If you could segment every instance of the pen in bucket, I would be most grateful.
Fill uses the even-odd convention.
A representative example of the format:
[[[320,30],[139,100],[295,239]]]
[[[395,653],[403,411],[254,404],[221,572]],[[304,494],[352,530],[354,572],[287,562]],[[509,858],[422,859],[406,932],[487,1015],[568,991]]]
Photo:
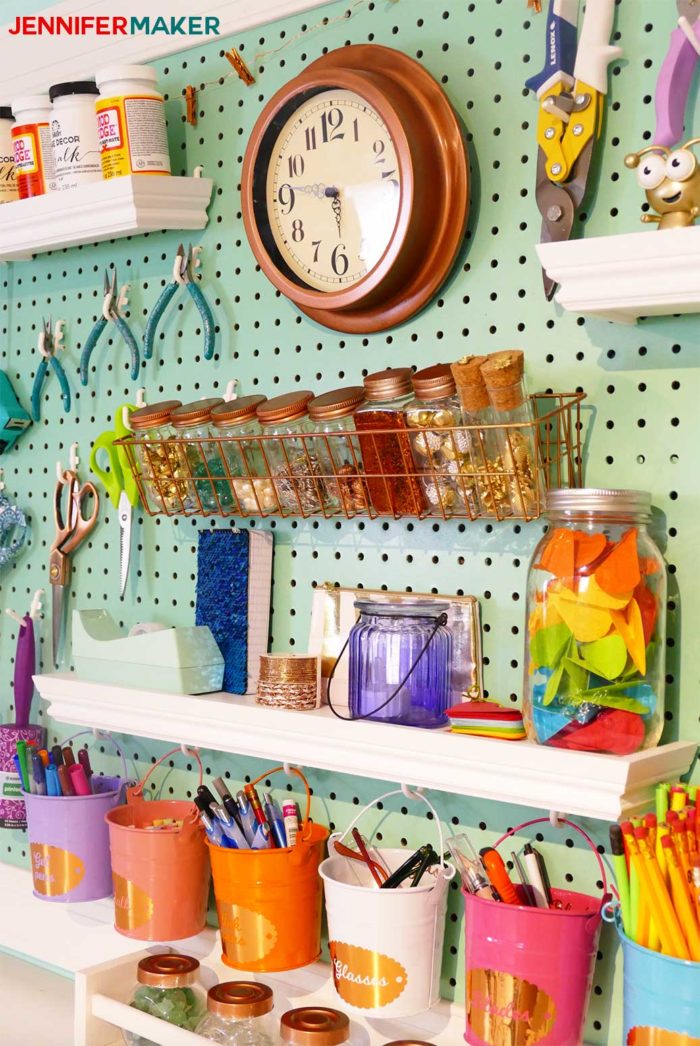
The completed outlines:
[[[274,845],[271,836],[271,829],[254,785],[250,784],[246,784],[244,791],[251,805],[256,823],[256,836],[260,836],[260,841],[256,847],[254,837],[253,848],[269,848]]]
[[[244,835],[237,822],[230,815],[227,809],[221,804],[215,804],[210,809],[221,826],[223,832],[229,842],[230,847],[241,849],[248,849],[248,843]]]
[[[287,844],[283,818],[275,804],[270,793],[264,793],[264,808],[267,819],[270,826],[274,843],[277,848],[285,848]]]
[[[235,800],[226,785],[222,777],[219,776],[213,779],[213,784],[220,797],[222,804],[236,823],[241,827],[240,818],[240,812]]]
[[[207,837],[214,846],[228,847],[228,841],[224,835],[221,823],[210,815],[209,808],[205,799],[200,795],[196,795],[193,800],[199,813],[199,817],[205,830]]]

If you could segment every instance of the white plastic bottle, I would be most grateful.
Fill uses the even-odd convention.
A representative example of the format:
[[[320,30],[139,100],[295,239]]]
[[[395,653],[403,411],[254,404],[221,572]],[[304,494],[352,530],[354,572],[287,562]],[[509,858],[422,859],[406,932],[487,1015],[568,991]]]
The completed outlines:
[[[97,116],[103,175],[105,179],[134,174],[167,175],[171,174],[163,96],[156,90],[157,72],[149,66],[126,65],[105,67],[96,74],[100,96],[95,105]]]
[[[13,100],[12,107],[16,121],[12,131],[13,148],[19,196],[23,199],[42,195],[50,191],[50,186],[54,179],[50,124],[51,112],[51,104],[48,94],[22,96]]]
[[[14,124],[12,109],[8,106],[0,106],[0,204],[17,200],[19,196],[16,176],[12,137],[12,128]]]
[[[48,92],[53,105],[51,124],[52,151],[54,167],[55,189],[63,191],[85,184],[103,180],[95,105],[95,99],[99,92],[95,81],[76,81],[53,85]]]

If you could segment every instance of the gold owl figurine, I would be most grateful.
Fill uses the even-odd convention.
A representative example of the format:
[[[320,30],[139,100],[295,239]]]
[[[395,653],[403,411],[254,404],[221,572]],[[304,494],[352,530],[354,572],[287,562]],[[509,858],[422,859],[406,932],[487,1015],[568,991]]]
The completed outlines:
[[[646,198],[656,214],[642,213],[641,221],[647,223],[656,222],[660,230],[692,226],[700,213],[700,170],[695,156],[689,147],[700,142],[700,138],[693,138],[677,149],[671,150],[659,145],[652,145],[625,157],[625,165],[630,169],[637,169],[637,183],[645,190]]]

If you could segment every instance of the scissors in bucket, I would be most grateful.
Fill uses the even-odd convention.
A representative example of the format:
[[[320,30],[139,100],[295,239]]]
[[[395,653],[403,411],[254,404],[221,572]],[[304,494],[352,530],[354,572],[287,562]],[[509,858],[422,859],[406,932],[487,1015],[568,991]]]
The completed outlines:
[[[54,499],[54,509],[56,528],[56,537],[50,551],[49,566],[49,577],[52,588],[52,644],[54,665],[58,665],[66,591],[69,587],[71,575],[71,557],[93,529],[98,519],[100,501],[97,489],[90,481],[81,486],[75,469],[66,469],[59,472]],[[84,515],[84,506],[88,497],[92,497],[91,514]]]

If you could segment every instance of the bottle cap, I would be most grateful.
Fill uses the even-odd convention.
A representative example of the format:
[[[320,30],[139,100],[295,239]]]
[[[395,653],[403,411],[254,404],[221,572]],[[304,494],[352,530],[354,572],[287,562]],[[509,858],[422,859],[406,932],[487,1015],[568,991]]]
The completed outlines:
[[[445,364],[439,364],[417,371],[412,378],[413,389],[418,399],[426,401],[454,396],[456,392],[456,385],[450,367]]]
[[[91,95],[95,96],[99,95],[99,90],[94,80],[79,81],[67,82],[54,85],[49,88],[49,97],[52,102],[59,97],[74,95]]]
[[[33,95],[21,96],[13,100],[11,107],[17,120],[17,114],[25,110],[44,109],[50,109],[51,102],[48,94]]]
[[[523,380],[524,368],[524,354],[522,350],[507,350],[489,355],[486,361],[480,366],[491,404],[496,410],[505,411],[517,408],[524,402],[525,392]]]
[[[14,120],[12,109],[10,106],[0,106],[0,120]]]
[[[367,375],[364,379],[364,386],[369,400],[382,402],[398,398],[411,392],[412,388],[411,380],[412,372],[410,368],[396,368],[383,370]]]
[[[149,956],[139,961],[137,969],[137,979],[139,983],[156,987],[172,988],[188,986],[196,982],[200,964],[197,959],[184,955],[167,954]]]
[[[464,410],[471,414],[475,414],[490,405],[489,395],[481,371],[481,367],[488,357],[483,355],[467,355],[451,365],[451,371],[455,381],[461,404]]]
[[[211,411],[211,423],[218,428],[238,425],[256,418],[257,408],[260,404],[266,401],[267,397],[263,395],[250,395],[226,402],[221,403]]]
[[[349,1020],[346,1015],[332,1008],[308,1006],[288,1011],[282,1016],[280,1030],[282,1042],[293,1044],[293,1046],[337,1046],[346,1042],[349,1036]]]
[[[158,75],[156,70],[152,67],[147,65],[115,65],[100,69],[96,74],[97,85],[101,88],[102,84],[110,81],[129,80],[133,80],[148,81],[154,84],[157,82]]]
[[[581,488],[577,489],[555,489],[548,491],[546,499],[546,513],[575,516],[584,513],[598,513],[611,517],[637,516],[647,518],[651,515],[651,496],[649,492],[636,490],[595,488]]]
[[[308,390],[301,390],[277,396],[267,400],[257,408],[257,418],[262,425],[270,425],[277,422],[298,420],[307,416],[307,409],[309,401],[313,398],[313,393]]]
[[[335,390],[313,398],[308,405],[309,417],[314,421],[328,420],[347,416],[352,414],[365,399],[365,389],[359,385]]]
[[[222,1017],[242,1019],[252,1017],[258,1017],[270,1012],[273,1008],[273,992],[268,986],[257,982],[239,981],[230,981],[217,984],[208,990],[207,1005],[209,1011]]]
[[[208,420],[214,408],[224,402],[220,396],[191,402],[176,408],[172,412],[170,419],[171,425],[175,428],[183,428]]]
[[[138,431],[162,424],[169,420],[173,410],[181,406],[181,400],[166,400],[145,406],[132,412],[129,417],[129,423],[133,431]]]

